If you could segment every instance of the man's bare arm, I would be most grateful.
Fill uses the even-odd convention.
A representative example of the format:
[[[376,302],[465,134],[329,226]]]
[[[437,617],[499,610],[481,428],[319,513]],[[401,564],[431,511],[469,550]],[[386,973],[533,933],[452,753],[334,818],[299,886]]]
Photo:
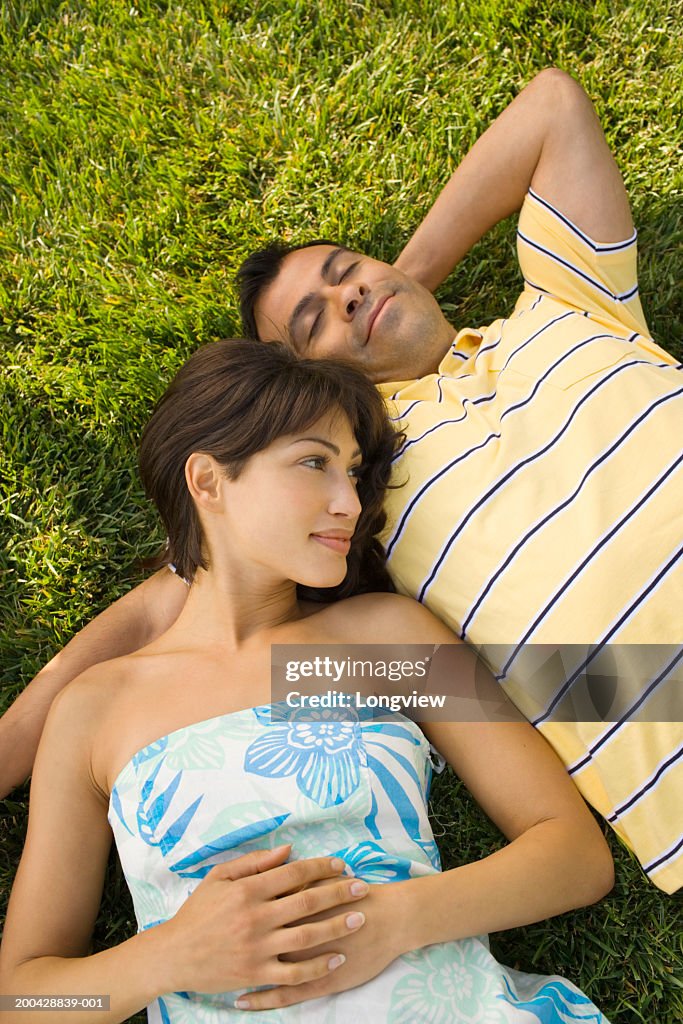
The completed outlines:
[[[618,242],[632,235],[633,227],[627,195],[619,171],[604,136],[592,103],[580,85],[559,69],[551,68],[542,71],[508,106],[467,154],[394,264],[433,291],[473,246],[491,227],[520,208],[529,187],[556,207],[596,242]]]
[[[0,719],[0,799],[25,780],[31,772],[38,744],[52,700],[63,687],[82,672],[98,663],[127,654],[144,646],[171,626],[185,603],[188,587],[167,569],[162,569],[112,605],[84,627],[32,680]]]

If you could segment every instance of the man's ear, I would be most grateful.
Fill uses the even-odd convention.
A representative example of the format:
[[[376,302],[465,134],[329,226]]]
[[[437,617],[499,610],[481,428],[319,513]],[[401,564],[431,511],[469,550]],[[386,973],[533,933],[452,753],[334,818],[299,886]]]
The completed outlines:
[[[190,455],[185,464],[185,477],[190,494],[198,507],[207,511],[219,511],[222,506],[222,491],[221,484],[224,479],[224,474],[219,464],[211,455],[196,452]]]

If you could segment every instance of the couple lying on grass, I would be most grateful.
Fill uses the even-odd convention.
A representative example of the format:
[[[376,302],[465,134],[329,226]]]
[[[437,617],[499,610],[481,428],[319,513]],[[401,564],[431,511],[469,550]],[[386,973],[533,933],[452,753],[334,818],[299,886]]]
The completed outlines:
[[[54,702],[36,762],[27,845],[12,896],[0,966],[5,992],[111,992],[111,1010],[92,1019],[121,1021],[147,1003],[151,1020],[226,1020],[242,1011],[279,1007],[266,1020],[553,1020],[605,1018],[569,982],[521,975],[495,964],[479,934],[547,917],[597,899],[611,886],[611,861],[601,833],[547,742],[525,722],[428,722],[424,734],[453,766],[510,841],[503,851],[442,874],[425,811],[430,749],[423,733],[402,716],[296,715],[269,700],[271,643],[457,643],[454,635],[420,604],[391,593],[376,536],[381,532],[393,578],[471,643],[504,646],[494,677],[548,737],[584,793],[635,850],[652,879],[669,892],[680,884],[680,767],[675,720],[634,721],[635,707],[613,722],[558,720],[524,683],[525,646],[535,643],[675,642],[674,599],[679,592],[680,502],[675,502],[676,431],[661,432],[682,393],[674,360],[650,341],[637,298],[633,228],[621,182],[585,93],[561,72],[537,77],[477,143],[394,268],[328,243],[256,254],[242,270],[242,304],[246,329],[263,340],[283,341],[311,359],[256,341],[219,343],[200,350],[182,370],[149,423],[140,451],[143,480],[163,519],[178,577],[164,570],[92,625],[106,640],[78,645],[6,715],[2,740],[23,719],[28,737],[41,731],[41,703],[80,669],[118,653],[124,657],[88,670]],[[480,331],[451,329],[429,292],[491,224],[520,206],[519,253],[526,284],[512,316]],[[110,951],[86,956],[113,831],[133,896],[141,932]],[[393,434],[377,392],[361,374],[318,361],[327,355],[354,360],[383,391],[407,436]],[[673,656],[634,705],[668,698]],[[403,485],[387,491],[388,524],[380,505],[393,463]],[[41,905],[40,927],[33,925],[27,908]],[[153,616],[132,613],[152,600]]]

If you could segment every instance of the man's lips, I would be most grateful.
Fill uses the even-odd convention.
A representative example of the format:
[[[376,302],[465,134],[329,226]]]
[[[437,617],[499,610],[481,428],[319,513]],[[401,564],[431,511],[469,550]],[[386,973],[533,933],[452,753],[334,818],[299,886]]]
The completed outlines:
[[[379,299],[372,308],[368,316],[366,323],[366,345],[369,340],[375,323],[388,301],[394,296],[392,295],[388,295]]]
[[[351,538],[348,533],[344,533],[332,531],[328,533],[315,533],[311,535],[313,539],[334,551],[343,555],[347,555],[351,546]]]

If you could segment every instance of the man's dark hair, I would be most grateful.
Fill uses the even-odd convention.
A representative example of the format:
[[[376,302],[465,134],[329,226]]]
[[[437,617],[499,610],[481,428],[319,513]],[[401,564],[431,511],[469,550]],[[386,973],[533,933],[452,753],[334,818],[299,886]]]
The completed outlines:
[[[319,245],[326,245],[340,247],[340,243],[326,239],[316,239],[308,242],[291,245],[276,241],[263,248],[252,253],[244,260],[237,272],[236,278],[238,287],[240,312],[244,334],[248,338],[256,340],[283,340],[260,337],[256,325],[254,309],[260,295],[278,276],[284,259],[290,253],[301,249]]]
[[[207,344],[192,355],[164,393],[144,431],[139,450],[140,475],[147,495],[156,504],[168,538],[160,553],[144,562],[147,568],[158,568],[172,561],[181,576],[191,581],[198,567],[208,568],[199,518],[185,480],[185,463],[192,452],[201,451],[214,457],[230,479],[237,479],[251,456],[266,448],[281,436],[302,431],[330,412],[346,415],[364,457],[357,490],[362,507],[347,559],[347,576],[337,587],[317,590],[299,585],[299,595],[310,600],[335,600],[361,592],[393,590],[384,559],[384,552],[377,538],[387,519],[382,506],[394,455],[402,437],[390,424],[381,395],[362,372],[354,368],[326,360],[303,359],[281,344],[261,344],[253,340],[236,339]]]

